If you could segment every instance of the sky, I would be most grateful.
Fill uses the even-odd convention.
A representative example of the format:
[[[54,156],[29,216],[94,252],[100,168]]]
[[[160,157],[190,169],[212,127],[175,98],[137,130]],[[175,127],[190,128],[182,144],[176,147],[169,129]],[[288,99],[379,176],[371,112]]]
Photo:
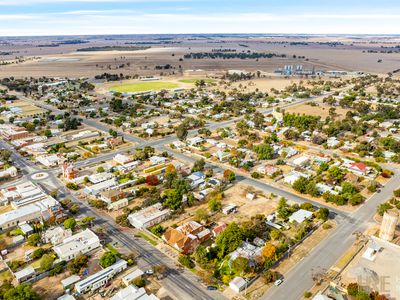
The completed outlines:
[[[113,34],[161,34],[206,33],[262,33],[307,34],[400,34],[400,0],[231,0],[0,0],[0,36],[70,35]]]

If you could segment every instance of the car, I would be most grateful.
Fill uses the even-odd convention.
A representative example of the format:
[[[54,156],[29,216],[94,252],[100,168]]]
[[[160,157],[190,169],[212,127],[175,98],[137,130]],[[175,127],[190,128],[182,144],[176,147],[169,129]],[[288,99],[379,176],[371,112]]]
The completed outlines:
[[[275,286],[280,286],[278,285],[282,284],[283,280],[283,278],[276,280],[274,283]]]
[[[207,286],[207,290],[213,291],[218,289],[216,288],[218,287],[213,286]]]
[[[154,271],[151,269],[149,269],[145,271],[145,274],[150,275],[154,274]]]

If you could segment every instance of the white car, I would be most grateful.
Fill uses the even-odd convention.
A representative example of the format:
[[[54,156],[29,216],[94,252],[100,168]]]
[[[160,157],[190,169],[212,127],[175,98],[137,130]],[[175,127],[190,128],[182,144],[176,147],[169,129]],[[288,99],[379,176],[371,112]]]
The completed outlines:
[[[281,279],[276,280],[274,283],[275,286],[279,286],[283,281],[282,277]]]
[[[144,272],[148,275],[150,275],[154,274],[154,271],[152,269],[149,269]]]

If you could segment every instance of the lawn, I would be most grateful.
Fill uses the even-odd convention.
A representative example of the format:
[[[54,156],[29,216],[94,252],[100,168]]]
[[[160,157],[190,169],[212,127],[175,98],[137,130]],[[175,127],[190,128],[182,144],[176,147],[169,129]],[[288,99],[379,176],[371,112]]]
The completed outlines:
[[[156,246],[158,243],[154,240],[149,237],[143,233],[141,232],[139,232],[138,235],[139,236],[141,237],[154,246]]]
[[[179,82],[184,83],[190,84],[194,84],[198,81],[200,80],[204,80],[205,83],[213,83],[217,80],[211,79],[205,79],[197,78],[195,79],[183,79],[179,80]]]
[[[142,92],[156,90],[168,89],[172,89],[179,88],[179,84],[170,82],[138,82],[134,83],[127,83],[113,86],[109,89],[116,92],[127,93]]]

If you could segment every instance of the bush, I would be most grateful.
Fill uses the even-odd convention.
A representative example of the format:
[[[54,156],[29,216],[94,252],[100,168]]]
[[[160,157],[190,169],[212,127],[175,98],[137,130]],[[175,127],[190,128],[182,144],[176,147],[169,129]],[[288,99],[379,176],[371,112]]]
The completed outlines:
[[[40,262],[40,267],[41,271],[45,272],[46,271],[50,270],[53,266],[54,260],[53,256],[49,254],[44,254],[41,259]]]
[[[312,295],[312,293],[308,291],[304,292],[304,297],[306,298],[310,298]]]
[[[134,279],[132,283],[139,288],[146,286],[145,285],[145,280],[141,278],[138,278]]]
[[[332,227],[332,225],[328,223],[324,223],[322,226],[323,229],[326,230],[333,228]]]
[[[252,172],[251,175],[252,178],[257,179],[261,178],[262,176],[260,173],[256,172]]]
[[[28,237],[27,242],[30,246],[35,246],[39,245],[41,241],[40,236],[38,233],[34,233],[32,234]]]
[[[65,229],[69,229],[73,230],[75,227],[77,223],[75,219],[73,218],[69,218],[65,220],[63,224]]]
[[[151,232],[156,235],[156,236],[161,237],[164,232],[165,232],[165,227],[164,229],[162,225],[157,225],[149,229],[150,231]]]
[[[100,259],[100,265],[104,268],[106,268],[112,265],[116,262],[117,258],[116,255],[111,252],[105,252]]]
[[[19,267],[23,265],[23,262],[22,261],[14,260],[15,261],[11,261],[9,264],[10,269],[13,271],[17,270]]]
[[[72,182],[68,182],[66,185],[67,188],[73,190],[78,190],[79,188],[80,187],[76,184]]]
[[[50,270],[49,275],[52,276],[56,275],[57,274],[61,274],[63,272],[66,265],[66,262],[65,261],[61,261],[61,262],[57,264]]]
[[[34,251],[32,255],[32,258],[35,259],[41,258],[46,252],[43,248],[39,248],[35,250]]]
[[[88,257],[84,255],[81,255],[69,262],[68,267],[72,274],[76,274],[80,272],[81,268],[86,267],[86,266],[88,262]]]
[[[181,255],[178,260],[182,265],[186,267],[192,269],[190,268],[194,268],[195,264],[194,263],[190,258],[190,257],[185,255]]]
[[[347,287],[347,291],[349,295],[355,297],[359,291],[360,289],[359,285],[357,284],[359,283],[349,283]]]
[[[276,281],[279,277],[279,273],[274,271],[268,270],[265,272],[261,274],[263,275],[261,275],[265,282],[266,283],[270,283]]]

